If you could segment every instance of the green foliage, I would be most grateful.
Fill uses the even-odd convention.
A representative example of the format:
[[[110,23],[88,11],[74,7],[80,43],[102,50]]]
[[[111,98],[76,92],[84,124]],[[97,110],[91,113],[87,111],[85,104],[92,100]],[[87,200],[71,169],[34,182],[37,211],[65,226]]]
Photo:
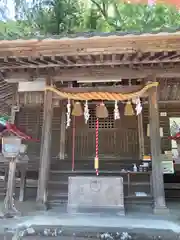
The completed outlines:
[[[41,34],[55,34],[59,35],[61,33],[71,33],[69,32],[76,30],[73,28],[78,26],[78,22],[80,18],[80,10],[78,1],[74,0],[47,0],[34,5],[26,14],[30,24],[34,27],[35,32],[39,32]]]
[[[108,2],[104,0],[104,5],[106,2],[108,6],[103,7],[103,0],[91,0],[93,3],[96,2],[95,6],[100,13],[102,13],[102,17],[104,18],[105,22],[109,24],[113,29],[120,31],[130,32],[134,31],[141,32],[149,32],[161,30],[167,28],[178,28],[180,25],[180,15],[178,10],[172,7],[158,4],[153,6],[153,7],[148,5],[138,4],[119,3],[118,4],[116,0],[112,0]],[[102,3],[100,6],[100,1]]]
[[[25,26],[25,22],[9,20],[10,21],[2,22],[4,21],[0,21],[0,39],[7,39],[22,38],[28,36],[30,33],[31,35],[31,29],[27,26]]]
[[[12,37],[17,38],[35,35],[59,35],[80,32],[96,31],[97,32],[110,32],[114,31],[131,32],[143,32],[166,31],[166,29],[175,29],[180,27],[180,14],[178,10],[172,7],[158,4],[152,7],[147,5],[122,3],[118,0],[90,0],[85,3],[83,0],[45,0],[33,1],[32,7],[28,7],[25,0],[17,0],[16,6],[17,16],[20,16],[17,21],[0,22],[0,37],[8,38]]]

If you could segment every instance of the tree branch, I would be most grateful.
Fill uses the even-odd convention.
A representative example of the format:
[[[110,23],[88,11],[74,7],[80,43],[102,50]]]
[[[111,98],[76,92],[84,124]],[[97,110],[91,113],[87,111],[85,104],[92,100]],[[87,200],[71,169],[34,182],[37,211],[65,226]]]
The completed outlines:
[[[116,25],[109,21],[108,15],[105,8],[105,5],[103,5],[103,9],[100,4],[95,1],[97,0],[91,0],[91,1],[95,6],[96,4],[96,6],[99,10],[106,21],[109,25],[110,26],[115,27],[116,29]]]

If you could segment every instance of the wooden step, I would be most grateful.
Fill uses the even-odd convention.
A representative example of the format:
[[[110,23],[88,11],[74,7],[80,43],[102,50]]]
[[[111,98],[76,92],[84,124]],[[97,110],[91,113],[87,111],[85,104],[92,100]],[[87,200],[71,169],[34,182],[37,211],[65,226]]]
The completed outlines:
[[[128,168],[132,168],[133,163],[139,164],[141,162],[138,160],[134,160],[130,161],[126,160],[111,160],[109,159],[108,161],[103,159],[101,160],[100,158],[99,163],[99,168],[102,170],[115,170],[119,169],[119,171],[123,168],[127,169]],[[73,162],[65,160],[67,161],[56,161],[51,164],[51,169],[54,170],[58,169],[64,171],[70,171],[72,168],[72,163]],[[94,168],[94,160],[85,160],[81,161],[77,160],[75,162],[75,170],[93,170]]]
[[[50,208],[54,207],[58,206],[56,207],[61,206],[67,206],[67,200],[62,200],[58,201],[54,200],[56,201],[49,201],[48,203],[50,207]]]
[[[62,181],[64,182],[60,181],[49,181],[48,184],[49,193],[54,192],[52,191],[63,192],[68,192],[68,181]]]
[[[68,192],[55,192],[51,191],[51,195],[48,194],[49,198],[53,198],[51,199],[58,198],[67,198],[68,196]]]
[[[60,161],[56,164],[52,164],[49,176],[48,187],[48,200],[51,206],[66,204],[68,199],[68,178],[71,176],[95,176],[94,163],[94,161],[88,162],[89,161],[81,162],[77,162],[75,165],[75,171],[71,171],[71,162],[65,162]],[[121,173],[122,166],[123,165],[116,161],[113,162],[109,161],[104,162],[101,162],[100,167],[100,176],[123,176],[124,178],[124,182],[125,192],[127,192],[127,185],[128,183],[127,178],[127,174],[122,172]],[[134,179],[134,183],[132,184],[136,187],[140,184],[139,179]],[[149,186],[149,182],[145,178],[142,184],[144,186]],[[133,164],[124,162],[124,166],[128,167],[132,167],[132,165]],[[130,199],[126,199],[124,200],[128,202]],[[131,202],[135,199],[131,198]]]
[[[50,181],[52,180],[48,181],[48,185],[68,185],[68,181]]]
[[[52,170],[50,171],[49,180],[52,181],[64,181],[68,180],[68,177],[75,176],[95,176],[95,170],[79,171],[66,171],[56,170]],[[127,177],[127,175],[120,171],[107,171],[99,170],[99,174],[103,176],[122,176]]]
[[[68,198],[68,194],[67,192],[61,193],[63,192],[59,193],[61,192],[50,192],[52,193],[48,193],[48,202],[50,203],[54,202],[55,203],[60,203],[60,204],[64,202],[67,202]]]

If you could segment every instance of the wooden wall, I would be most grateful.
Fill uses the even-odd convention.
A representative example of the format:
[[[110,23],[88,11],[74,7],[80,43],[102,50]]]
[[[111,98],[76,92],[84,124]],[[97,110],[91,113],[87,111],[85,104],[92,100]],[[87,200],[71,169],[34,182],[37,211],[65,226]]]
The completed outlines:
[[[51,154],[52,158],[57,159],[58,159],[58,157],[60,150],[60,136],[61,120],[62,108],[60,107],[55,107],[54,110],[53,114],[52,127],[52,137]]]
[[[121,114],[121,119],[115,121],[113,113],[114,109],[113,106],[109,106],[108,109],[109,113],[109,117],[106,119],[99,120],[99,154],[101,158],[114,159],[112,158],[122,159],[120,158],[129,159],[133,157],[131,156],[138,157],[138,153],[139,149],[138,144],[138,139],[137,118],[138,117],[134,116],[127,117]],[[76,125],[75,132],[76,130],[75,139],[75,157],[78,161],[78,159],[94,159],[95,155],[95,136],[96,132],[95,130],[96,122],[95,107],[92,106],[90,113],[90,117],[89,121],[86,125],[83,117],[76,117]],[[71,158],[72,149],[72,145],[73,131],[71,126],[67,133],[67,148],[66,152],[68,153],[68,158]]]
[[[36,106],[38,105],[32,106],[27,105],[23,107],[21,107],[20,112],[16,114],[16,121],[15,121],[17,126],[20,130],[28,135],[32,136],[33,138],[41,140],[42,131],[43,117],[43,107],[41,106]],[[28,145],[28,155],[30,159],[29,165],[28,166],[29,170],[35,170],[39,169],[39,165],[40,147],[40,142],[25,141],[27,142],[24,143]]]
[[[138,128],[136,116],[124,116],[124,112],[122,108],[121,113],[121,119],[114,122],[113,113],[113,105],[112,107],[108,107],[109,113],[108,119],[100,121],[99,138],[99,153],[101,158],[114,159],[138,159],[139,153]],[[85,124],[84,117],[76,117],[75,130],[75,159],[84,160],[93,159],[95,155],[95,115],[94,110],[96,109],[92,107],[91,113],[91,117],[88,124]],[[26,106],[21,108],[21,111],[17,114],[16,123],[21,130],[35,138],[41,138],[43,118],[43,106],[29,107]],[[167,105],[169,104],[160,106],[160,112],[167,112],[167,116],[160,116],[160,125],[163,129],[164,135],[161,140],[162,151],[171,149],[171,143],[168,137],[170,135],[169,122],[169,117],[180,117],[180,111],[178,105]],[[51,150],[53,159],[59,159],[60,141],[61,107],[55,107],[52,125],[52,146]],[[28,152],[30,159],[29,169],[39,169],[40,143],[28,142]],[[143,109],[143,125],[144,129],[145,151],[146,154],[150,153],[150,143],[149,138],[147,135],[147,125],[149,122],[148,106],[146,104]],[[66,130],[66,144],[65,157],[71,160],[72,154],[72,141],[73,133],[72,126]]]

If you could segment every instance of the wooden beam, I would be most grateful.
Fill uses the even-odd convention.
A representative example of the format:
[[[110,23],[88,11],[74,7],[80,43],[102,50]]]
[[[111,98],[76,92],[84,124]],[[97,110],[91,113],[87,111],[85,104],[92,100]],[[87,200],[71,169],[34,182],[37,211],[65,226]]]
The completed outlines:
[[[8,72],[4,73],[4,77],[7,82],[14,82],[14,83],[22,81],[29,81],[36,80],[38,77],[43,79],[49,75],[53,78],[54,81],[85,81],[83,82],[90,81],[104,80],[108,81],[113,80],[119,81],[122,79],[139,79],[146,78],[150,74],[156,75],[157,78],[180,78],[180,64],[175,65],[174,67],[167,65],[162,68],[158,66],[144,66],[138,67],[134,64],[132,68],[126,67],[117,67],[112,68],[111,66],[97,67],[93,67],[71,68],[61,69],[59,68],[55,70],[51,71],[53,69],[39,69],[38,73],[35,69],[28,71],[20,70],[17,72]]]
[[[124,86],[104,87],[83,87],[77,88],[79,87],[63,88],[59,89],[63,92],[78,93],[82,93],[87,92],[85,93],[96,92],[108,92],[125,93],[129,93],[141,90],[144,86],[145,85],[133,85],[129,86]]]
[[[158,104],[180,104],[180,100],[160,100],[159,99]],[[148,104],[148,101],[144,101],[143,103],[144,105]]]
[[[158,78],[179,78],[180,76],[180,67],[178,66],[176,67],[163,69],[165,68],[151,67],[134,68],[122,67],[117,67],[111,68],[113,67],[87,68],[63,69],[54,76],[53,79],[55,81],[71,81],[75,80],[80,81],[85,81],[83,82],[89,81],[93,82],[100,80],[107,80],[111,81],[112,80],[121,81],[121,79],[140,79],[145,78],[150,74],[154,75]]]

